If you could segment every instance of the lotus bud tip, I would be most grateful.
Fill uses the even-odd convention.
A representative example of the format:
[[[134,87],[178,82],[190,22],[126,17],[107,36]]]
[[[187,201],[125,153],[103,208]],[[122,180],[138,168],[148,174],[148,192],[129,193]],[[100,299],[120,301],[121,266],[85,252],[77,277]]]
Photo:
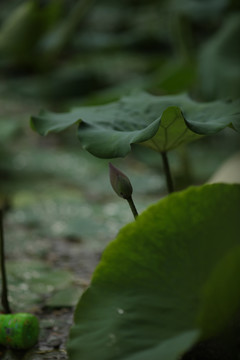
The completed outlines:
[[[132,195],[133,190],[130,181],[127,176],[118,169],[113,165],[109,162],[109,169],[110,181],[113,189],[117,194],[119,196],[125,199],[130,199]]]

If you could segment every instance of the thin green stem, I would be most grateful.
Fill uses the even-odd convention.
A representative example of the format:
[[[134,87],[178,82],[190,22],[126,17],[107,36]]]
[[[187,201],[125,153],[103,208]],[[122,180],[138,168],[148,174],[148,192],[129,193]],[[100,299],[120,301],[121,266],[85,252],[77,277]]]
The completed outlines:
[[[170,170],[168,158],[166,152],[161,152],[163,163],[164,170],[166,179],[166,182],[169,194],[170,192],[171,194],[174,190],[173,182],[171,172]]]
[[[7,280],[5,264],[5,260],[4,243],[4,239],[3,220],[3,211],[4,210],[0,209],[0,257],[1,267],[2,287],[2,292],[1,299],[4,312],[7,314],[11,313],[11,312],[8,300],[8,293]]]
[[[129,199],[125,199],[127,200],[131,210],[135,219],[136,219],[136,218],[138,215],[138,213],[135,205],[133,201],[132,197],[127,198]]]

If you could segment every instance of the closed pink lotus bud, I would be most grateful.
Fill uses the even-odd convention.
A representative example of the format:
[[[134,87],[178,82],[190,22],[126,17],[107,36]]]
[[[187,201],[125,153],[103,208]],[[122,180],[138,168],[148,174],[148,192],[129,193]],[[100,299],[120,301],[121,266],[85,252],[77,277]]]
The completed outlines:
[[[117,194],[119,196],[125,199],[130,199],[132,195],[133,190],[130,181],[127,176],[110,163],[109,162],[110,181],[113,189]]]

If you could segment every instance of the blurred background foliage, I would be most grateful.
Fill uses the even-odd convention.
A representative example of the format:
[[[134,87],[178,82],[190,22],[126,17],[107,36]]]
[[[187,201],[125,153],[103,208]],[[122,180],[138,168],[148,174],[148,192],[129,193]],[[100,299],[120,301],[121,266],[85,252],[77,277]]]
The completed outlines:
[[[2,72],[1,89],[10,93],[14,92],[33,98],[56,101],[59,107],[59,100],[68,100],[93,102],[100,101],[107,101],[131,90],[140,88],[159,93],[175,93],[188,90],[200,100],[208,100],[220,97],[238,97],[240,78],[240,52],[238,44],[240,29],[239,1],[221,0],[200,1],[196,0],[144,1],[122,1],[117,3],[107,0],[99,2],[92,0],[21,0],[9,1],[2,1],[0,7],[1,12],[0,45],[0,64]]]
[[[0,4],[0,198],[3,206],[8,209],[7,224],[8,256],[14,259],[28,256],[51,260],[51,250],[56,252],[56,243],[52,240],[52,250],[48,238],[72,242],[72,246],[78,255],[74,242],[82,244],[82,249],[102,249],[110,239],[114,237],[121,226],[132,219],[126,204],[116,197],[109,186],[107,161],[96,159],[81,150],[73,130],[43,138],[32,132],[29,126],[30,115],[36,113],[43,107],[55,111],[66,111],[72,106],[84,104],[99,104],[109,102],[127,94],[143,90],[159,95],[187,92],[196,100],[207,101],[221,98],[230,101],[240,97],[240,3],[236,0],[124,0],[116,2],[108,0],[97,1],[93,0],[2,0]],[[206,181],[227,157],[239,149],[239,139],[236,133],[229,129],[212,137],[206,138],[170,153],[170,158],[177,190],[192,184],[200,184]],[[133,153],[124,160],[116,160],[115,164],[128,174],[133,184],[136,203],[140,211],[166,193],[159,155],[148,150],[140,150],[135,145]],[[23,247],[16,246],[16,241],[22,241]],[[15,246],[19,251],[12,251]],[[38,246],[31,247],[32,242]]]

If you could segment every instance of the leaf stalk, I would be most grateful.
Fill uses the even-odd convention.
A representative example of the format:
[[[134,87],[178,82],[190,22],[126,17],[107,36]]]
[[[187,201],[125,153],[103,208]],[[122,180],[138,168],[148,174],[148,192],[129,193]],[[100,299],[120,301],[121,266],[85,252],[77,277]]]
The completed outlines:
[[[168,159],[167,154],[166,152],[161,152],[162,160],[163,160],[164,174],[165,172],[166,181],[168,192],[169,194],[173,192],[174,192],[174,187],[172,178],[172,174],[171,173]]]
[[[1,267],[2,287],[2,291],[1,300],[4,312],[7,314],[9,314],[12,312],[11,311],[8,299],[8,291],[7,280],[5,264],[5,259],[4,242],[4,238],[3,219],[3,211],[4,210],[0,209],[0,257]]]

